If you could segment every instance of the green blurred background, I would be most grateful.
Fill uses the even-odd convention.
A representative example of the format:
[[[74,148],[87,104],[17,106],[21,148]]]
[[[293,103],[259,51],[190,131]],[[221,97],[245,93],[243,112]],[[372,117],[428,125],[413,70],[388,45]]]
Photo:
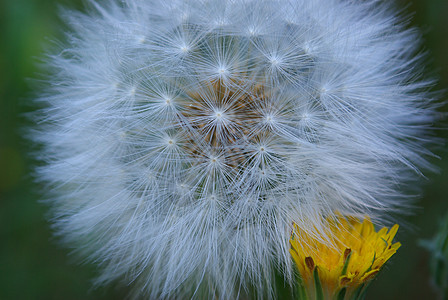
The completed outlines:
[[[35,92],[27,78],[38,78],[37,62],[42,55],[44,46],[49,44],[48,38],[61,37],[62,22],[57,17],[59,5],[82,8],[82,1],[64,0],[0,0],[0,299],[123,299],[127,293],[126,287],[110,287],[93,289],[91,281],[95,274],[94,266],[77,263],[69,254],[69,250],[61,248],[52,236],[46,217],[46,208],[38,203],[40,187],[33,183],[30,175],[32,162],[26,155],[30,150],[30,144],[22,137],[21,128],[30,125],[22,115],[35,109],[30,100]],[[404,218],[413,228],[402,228],[398,238],[404,245],[371,286],[367,299],[436,299],[429,283],[428,254],[417,244],[419,239],[433,237],[438,221],[448,209],[448,154],[445,147],[435,151],[442,159],[433,161],[442,170],[437,174],[428,174],[428,180],[423,180],[424,193],[413,216]],[[413,16],[412,23],[423,31],[425,40],[424,48],[430,52],[429,73],[439,77],[438,90],[448,88],[448,0],[397,0],[397,6]],[[446,138],[448,134],[440,129],[438,135]]]

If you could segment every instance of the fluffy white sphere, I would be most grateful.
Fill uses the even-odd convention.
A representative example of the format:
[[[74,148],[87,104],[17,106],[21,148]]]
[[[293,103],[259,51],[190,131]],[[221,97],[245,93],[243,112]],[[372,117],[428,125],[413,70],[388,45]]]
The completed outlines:
[[[48,184],[56,231],[69,244],[102,267],[98,282],[105,283],[124,278],[135,285],[136,295],[153,298],[190,297],[205,289],[207,295],[223,299],[235,297],[252,285],[262,295],[272,296],[271,278],[275,266],[289,279],[292,272],[288,242],[293,222],[310,233],[319,231],[322,217],[336,213],[377,217],[404,206],[402,186],[416,178],[420,167],[426,167],[428,130],[434,119],[434,107],[426,93],[428,82],[418,80],[417,33],[400,25],[401,20],[379,1],[307,0],[122,0],[108,0],[100,4],[92,2],[88,13],[66,12],[64,18],[71,27],[65,46],[46,61],[51,73],[46,92],[39,100],[45,107],[39,113],[40,127],[33,137],[44,146],[40,156],[47,163],[38,169],[38,177]]]

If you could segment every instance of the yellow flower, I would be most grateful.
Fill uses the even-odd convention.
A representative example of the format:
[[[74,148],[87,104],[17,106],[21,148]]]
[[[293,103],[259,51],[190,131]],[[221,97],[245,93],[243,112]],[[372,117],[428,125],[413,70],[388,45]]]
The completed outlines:
[[[340,216],[336,219],[328,220],[327,231],[323,233],[321,237],[312,236],[303,231],[296,225],[290,241],[292,246],[290,252],[298,268],[300,275],[299,281],[301,297],[309,299],[357,299],[362,296],[368,284],[377,274],[385,263],[397,250],[402,245],[397,242],[392,245],[392,241],[397,232],[399,225],[394,225],[388,232],[388,228],[383,228],[376,233],[373,223],[367,218],[362,222],[356,218],[345,218]]]

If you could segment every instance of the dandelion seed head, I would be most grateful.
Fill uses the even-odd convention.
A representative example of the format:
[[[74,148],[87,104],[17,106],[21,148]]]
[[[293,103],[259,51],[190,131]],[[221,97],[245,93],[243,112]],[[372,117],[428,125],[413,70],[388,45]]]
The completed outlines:
[[[207,297],[230,299],[243,294],[252,286],[263,295],[272,296],[272,274],[277,267],[291,283],[293,268],[289,254],[289,238],[293,223],[312,237],[324,226],[322,220],[338,211],[343,215],[365,216],[378,221],[385,213],[402,210],[408,204],[402,188],[417,179],[421,169],[428,168],[426,147],[432,143],[430,128],[435,119],[435,105],[426,91],[432,82],[418,79],[418,32],[404,27],[387,5],[376,1],[350,2],[338,0],[298,1],[259,0],[125,1],[106,0],[101,4],[91,0],[87,14],[65,12],[71,30],[64,49],[48,57],[46,62],[51,74],[45,91],[37,101],[45,106],[36,116],[41,126],[33,138],[43,145],[41,158],[47,163],[37,170],[39,178],[48,185],[56,230],[66,243],[77,246],[79,252],[100,265],[99,285],[121,279],[133,284],[135,293],[151,298],[196,297],[205,289]]]

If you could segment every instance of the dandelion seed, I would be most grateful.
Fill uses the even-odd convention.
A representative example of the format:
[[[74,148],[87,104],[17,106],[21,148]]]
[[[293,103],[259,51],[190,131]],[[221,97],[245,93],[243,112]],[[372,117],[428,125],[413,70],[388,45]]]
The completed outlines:
[[[289,284],[293,282],[293,269],[289,254],[289,241],[292,224],[309,235],[319,235],[325,224],[322,220],[338,211],[345,215],[368,216],[373,220],[382,219],[387,212],[406,210],[408,198],[402,188],[418,179],[421,169],[429,168],[427,146],[432,143],[430,128],[435,119],[435,106],[427,92],[431,81],[418,80],[418,34],[412,29],[405,29],[388,6],[377,1],[306,0],[170,0],[106,0],[100,4],[91,0],[87,14],[65,12],[70,29],[65,48],[47,58],[50,77],[45,91],[37,101],[45,107],[35,116],[41,127],[32,137],[42,145],[41,158],[47,163],[37,169],[38,178],[47,185],[55,230],[63,241],[100,266],[98,285],[120,280],[131,283],[136,295],[155,299],[199,297],[233,299],[254,288],[262,296],[273,297],[273,271],[279,268]]]

